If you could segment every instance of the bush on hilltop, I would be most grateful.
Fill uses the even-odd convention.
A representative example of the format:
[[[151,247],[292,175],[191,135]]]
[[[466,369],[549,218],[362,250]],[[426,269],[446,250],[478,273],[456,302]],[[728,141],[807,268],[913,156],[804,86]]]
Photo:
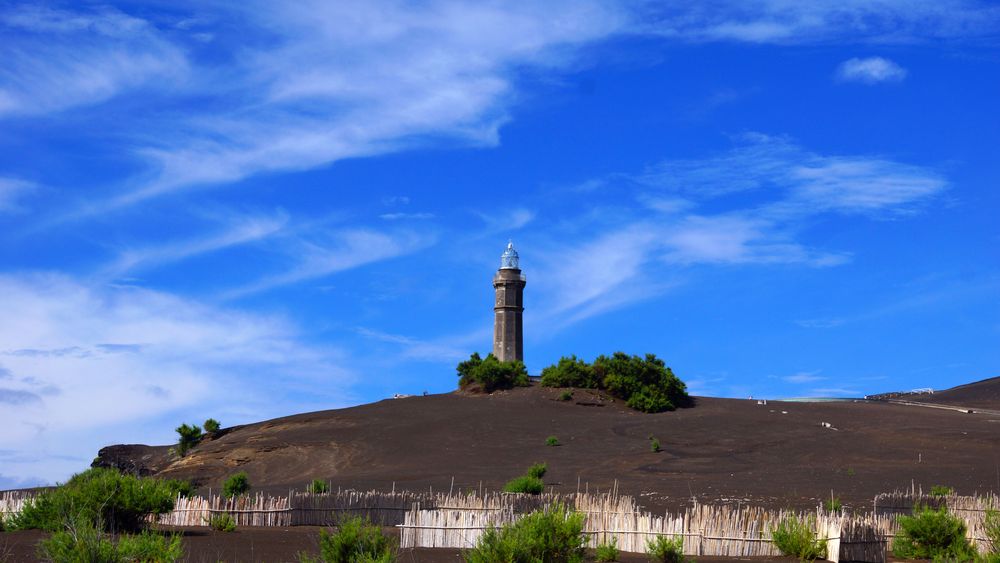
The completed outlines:
[[[201,427],[184,423],[175,429],[179,436],[178,443],[176,450],[177,454],[182,457],[202,439],[202,431]]]
[[[480,386],[487,393],[502,389],[510,389],[517,386],[528,386],[529,382],[526,368],[523,362],[501,362],[491,353],[484,359],[477,353],[473,353],[468,360],[459,363],[456,369],[459,377],[459,387],[465,389],[475,385]]]
[[[624,400],[630,408],[649,413],[673,410],[691,403],[685,385],[664,362],[653,354],[648,354],[644,357],[630,356],[622,352],[616,352],[611,356],[599,355],[591,365],[573,356],[561,358],[558,363],[543,370],[541,382],[543,386],[558,387],[574,387],[604,389],[613,395]]]

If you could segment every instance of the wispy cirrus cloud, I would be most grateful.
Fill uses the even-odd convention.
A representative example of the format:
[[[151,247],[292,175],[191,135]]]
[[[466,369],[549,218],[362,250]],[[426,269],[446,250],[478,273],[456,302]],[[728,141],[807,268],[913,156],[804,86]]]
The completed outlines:
[[[879,2],[818,0],[810,2],[787,2],[782,0],[718,1],[703,2],[691,0],[660,5],[643,5],[646,12],[644,30],[667,37],[690,41],[727,41],[786,45],[824,43],[828,42],[909,43],[939,39],[954,38],[987,40],[994,36],[1000,17],[1000,9],[988,3],[969,0],[947,0],[931,3],[915,3],[904,0],[884,0]]]
[[[17,178],[5,177],[0,177],[0,213],[15,213],[23,210],[23,206],[19,201],[24,195],[38,188],[34,183]]]
[[[4,460],[5,475],[33,479],[32,484],[51,483],[85,467],[96,451],[107,443],[134,440],[164,442],[178,419],[210,412],[230,424],[283,413],[298,390],[320,379],[331,393],[325,400],[343,402],[345,389],[354,376],[339,367],[344,355],[331,346],[311,347],[293,323],[281,317],[210,306],[165,293],[123,286],[89,286],[62,275],[37,273],[0,276],[0,315],[19,322],[0,324],[0,361],[3,365],[0,420],[5,429],[4,446],[19,453],[19,461]]]
[[[160,88],[165,80],[178,81],[187,74],[188,64],[182,50],[168,40],[149,22],[111,7],[77,10],[63,9],[33,4],[20,4],[0,10],[0,23],[5,39],[0,48],[0,116],[45,114],[106,101],[123,92],[149,85],[155,80]]]
[[[282,211],[272,216],[241,216],[228,218],[229,225],[224,231],[196,238],[154,246],[123,250],[115,261],[101,270],[100,277],[113,278],[133,271],[158,267],[189,258],[261,240],[279,234],[286,226],[290,217]]]
[[[866,58],[854,58],[846,60],[837,67],[837,78],[842,81],[849,82],[860,82],[870,84],[885,82],[900,82],[907,76],[907,71],[896,63],[888,59],[880,57],[870,57]]]
[[[899,217],[918,212],[921,206],[948,189],[948,180],[935,170],[880,157],[861,155],[824,155],[805,149],[790,139],[749,132],[737,138],[738,145],[726,152],[695,159],[665,160],[640,173],[616,173],[580,184],[597,207],[581,209],[568,223],[575,229],[563,234],[571,243],[558,243],[535,252],[547,308],[537,315],[560,319],[563,325],[663,294],[684,281],[685,270],[676,267],[796,265],[803,267],[833,267],[851,261],[851,249],[823,249],[808,244],[800,234],[804,227],[826,214],[861,215],[874,218]],[[641,209],[621,207],[622,197],[632,197]],[[604,197],[613,199],[619,207],[614,212],[605,204]],[[803,326],[820,326],[823,321],[802,321]]]
[[[220,296],[224,299],[235,299],[283,286],[326,276],[372,263],[408,254],[430,246],[438,239],[434,232],[418,232],[405,230],[386,232],[363,228],[353,228],[333,231],[324,230],[304,234],[285,243],[280,251],[293,262],[280,273],[265,276],[254,282],[226,291]]]
[[[784,376],[780,378],[783,381],[796,384],[812,383],[828,379],[825,377],[818,374],[821,372],[815,371],[809,371],[807,372],[799,372],[788,376]]]

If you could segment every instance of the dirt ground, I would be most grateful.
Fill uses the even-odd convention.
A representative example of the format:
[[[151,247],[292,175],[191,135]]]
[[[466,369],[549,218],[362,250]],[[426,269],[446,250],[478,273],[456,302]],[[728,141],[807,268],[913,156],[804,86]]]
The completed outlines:
[[[605,491],[617,484],[621,492],[637,496],[644,507],[656,512],[682,509],[693,501],[747,503],[776,507],[810,508],[833,493],[851,508],[865,508],[879,492],[947,484],[963,494],[1000,490],[1000,416],[865,401],[811,403],[699,398],[695,407],[652,415],[635,412],[595,391],[576,390],[571,401],[558,400],[562,390],[534,387],[483,395],[446,394],[390,400],[345,409],[307,413],[240,427],[199,445],[186,458],[168,464],[163,447],[121,446],[116,451],[120,459],[141,460],[163,477],[194,479],[203,490],[218,490],[227,475],[243,469],[256,489],[278,493],[302,488],[314,478],[328,480],[335,488],[463,491],[498,488],[536,462],[547,462],[546,485],[555,492]],[[990,394],[1000,387],[1000,378],[957,389],[995,407]],[[663,452],[651,452],[650,437],[659,439]],[[560,446],[546,447],[547,436],[557,436]],[[938,392],[936,400],[948,400],[947,392]]]

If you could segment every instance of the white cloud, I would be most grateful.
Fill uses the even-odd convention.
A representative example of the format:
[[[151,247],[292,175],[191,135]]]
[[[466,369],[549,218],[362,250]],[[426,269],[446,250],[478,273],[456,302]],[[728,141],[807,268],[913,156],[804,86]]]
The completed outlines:
[[[325,276],[380,261],[408,254],[432,245],[437,240],[433,233],[419,233],[411,231],[383,232],[368,229],[359,228],[327,232],[311,233],[295,239],[281,251],[293,258],[295,262],[278,274],[266,276],[247,285],[225,292],[222,297],[226,299],[234,299],[275,288]]]
[[[156,28],[146,21],[107,7],[91,11],[72,11],[25,4],[0,14],[0,29],[4,29],[5,39],[0,49],[0,116],[42,114],[105,101],[125,91],[155,83],[160,89],[164,83],[176,83],[187,73],[187,62],[181,50],[163,38]]]
[[[379,217],[384,220],[394,221],[395,220],[424,220],[433,219],[436,215],[424,212],[414,213],[394,212],[396,213],[390,213],[380,214]]]
[[[132,271],[157,267],[170,263],[271,237],[281,232],[288,223],[288,215],[280,211],[277,215],[260,217],[248,216],[229,218],[230,225],[225,231],[209,236],[151,247],[124,250],[112,264],[103,269],[102,276],[115,277]]]
[[[36,189],[36,185],[30,182],[16,178],[6,177],[0,177],[0,213],[8,213],[21,211],[22,207],[17,200],[29,192]]]
[[[904,44],[928,40],[965,38],[974,40],[996,30],[1000,15],[997,7],[971,0],[941,0],[937,2],[913,2],[906,0],[883,0],[876,2],[861,0],[814,0],[806,2],[790,2],[786,0],[746,0],[737,2],[690,0],[665,4],[653,4],[646,8],[644,31],[668,37],[691,41],[727,41],[774,44],[807,44],[833,42],[900,43]]]
[[[341,392],[352,376],[337,367],[343,361],[336,349],[312,347],[302,343],[296,327],[283,318],[210,307],[168,294],[130,287],[88,287],[58,274],[0,275],[0,316],[18,322],[0,324],[0,362],[6,375],[0,382],[0,423],[5,428],[4,449],[16,451],[21,461],[3,460],[5,477],[52,482],[84,468],[100,447],[125,440],[164,442],[185,413],[201,416],[208,412],[230,424],[265,418],[290,407],[289,393],[306,382],[321,381],[328,392]],[[310,391],[308,402],[317,399]]]
[[[436,362],[453,362],[467,358],[474,347],[485,341],[489,341],[491,328],[484,328],[479,330],[464,332],[460,335],[433,340],[426,340],[365,328],[360,328],[356,331],[365,338],[397,345],[402,349],[401,357],[405,359]]]
[[[799,384],[810,383],[824,380],[828,378],[819,375],[819,372],[815,371],[811,372],[801,372],[791,375],[780,378],[785,382]]]
[[[854,58],[845,61],[838,67],[837,76],[841,81],[853,81],[871,84],[882,82],[900,82],[907,76],[907,71],[893,61],[880,57],[869,57],[864,59]]]

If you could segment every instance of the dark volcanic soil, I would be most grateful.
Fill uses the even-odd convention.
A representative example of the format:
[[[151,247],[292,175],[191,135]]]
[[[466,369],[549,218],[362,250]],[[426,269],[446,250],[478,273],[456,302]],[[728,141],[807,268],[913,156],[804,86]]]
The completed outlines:
[[[938,404],[960,406],[985,409],[1000,410],[1000,378],[992,378],[929,394],[909,395],[901,398],[908,400]]]
[[[147,454],[146,466],[162,477],[193,479],[203,487],[219,488],[226,475],[244,469],[256,489],[283,492],[319,478],[344,488],[395,488],[447,490],[454,476],[454,490],[497,489],[535,462],[548,462],[547,485],[559,493],[610,488],[617,479],[621,492],[636,495],[646,507],[657,511],[680,508],[694,497],[704,502],[739,501],[775,507],[811,507],[834,491],[848,506],[867,507],[876,493],[918,485],[947,484],[962,493],[1000,489],[1000,416],[870,402],[805,403],[698,398],[696,407],[652,415],[634,412],[594,391],[576,390],[573,401],[558,401],[561,390],[532,387],[486,395],[447,394],[391,400],[344,409],[302,414],[236,428],[215,439],[203,442],[184,458],[170,463],[165,447],[121,446],[114,453],[120,461]],[[1000,386],[1000,378],[979,384],[974,397],[994,397]],[[649,437],[658,438],[664,451],[652,453]],[[546,437],[555,435],[562,445],[546,447]]]

